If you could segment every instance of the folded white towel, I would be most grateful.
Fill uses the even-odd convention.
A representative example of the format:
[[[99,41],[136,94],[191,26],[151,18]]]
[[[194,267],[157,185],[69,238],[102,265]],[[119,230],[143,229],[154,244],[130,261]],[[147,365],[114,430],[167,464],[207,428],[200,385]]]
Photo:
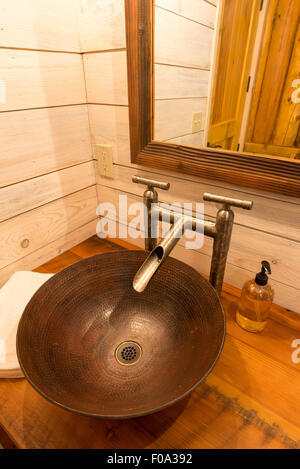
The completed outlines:
[[[19,321],[26,306],[34,294],[53,274],[44,274],[27,271],[20,271],[14,273],[4,286],[0,290],[0,378],[13,378],[24,377],[20,368],[16,352],[16,334]]]

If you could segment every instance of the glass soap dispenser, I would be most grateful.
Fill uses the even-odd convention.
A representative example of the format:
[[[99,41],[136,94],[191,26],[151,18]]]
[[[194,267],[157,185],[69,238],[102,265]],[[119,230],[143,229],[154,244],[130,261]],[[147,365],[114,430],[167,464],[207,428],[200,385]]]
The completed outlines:
[[[249,280],[243,287],[236,314],[236,321],[242,328],[250,332],[262,332],[266,325],[268,312],[272,304],[274,296],[274,291],[272,287],[268,282],[268,277],[267,273],[271,275],[271,270],[269,262],[265,261],[262,261],[262,270],[256,275],[255,279]]]

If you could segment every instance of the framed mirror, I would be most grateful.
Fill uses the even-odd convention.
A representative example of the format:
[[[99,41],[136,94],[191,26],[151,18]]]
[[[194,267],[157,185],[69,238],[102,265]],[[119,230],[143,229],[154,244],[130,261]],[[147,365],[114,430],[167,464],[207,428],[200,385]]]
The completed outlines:
[[[293,0],[125,0],[131,149],[131,158],[133,163],[163,170],[168,170],[296,197],[300,197],[300,1]]]

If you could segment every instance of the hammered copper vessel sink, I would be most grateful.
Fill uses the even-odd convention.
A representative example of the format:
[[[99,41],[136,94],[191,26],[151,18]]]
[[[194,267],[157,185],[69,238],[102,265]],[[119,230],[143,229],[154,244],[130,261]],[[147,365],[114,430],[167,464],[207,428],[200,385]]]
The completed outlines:
[[[153,413],[174,403],[185,396],[201,383],[215,365],[223,345],[225,333],[224,313],[217,294],[209,282],[190,267],[169,257],[155,275],[143,293],[133,291],[132,282],[135,274],[148,255],[143,251],[118,251],[88,258],[72,265],[51,278],[39,289],[26,308],[20,322],[17,337],[17,348],[20,364],[27,379],[35,389],[51,402],[71,411],[90,416],[121,419]]]

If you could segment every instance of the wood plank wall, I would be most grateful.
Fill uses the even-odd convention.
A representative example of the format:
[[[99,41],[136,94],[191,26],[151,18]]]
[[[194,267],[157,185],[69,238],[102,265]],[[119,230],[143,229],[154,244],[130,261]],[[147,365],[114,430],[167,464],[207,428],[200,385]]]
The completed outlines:
[[[185,143],[199,146],[203,144],[204,130],[206,118],[209,84],[211,77],[211,65],[213,54],[213,42],[216,24],[216,6],[204,0],[155,0],[155,21],[154,58],[155,66],[154,70],[155,82],[155,115],[154,138],[158,140],[168,141],[176,143]],[[201,112],[201,131],[192,134],[192,119],[195,112]]]
[[[250,213],[237,209],[230,253],[225,281],[240,288],[246,280],[253,278],[259,267],[260,261],[266,259],[270,261],[273,269],[272,282],[275,288],[275,302],[300,313],[300,261],[300,228],[299,219],[300,203],[297,199],[198,178],[139,167],[130,164],[130,156],[126,62],[126,48],[124,28],[124,9],[123,0],[105,0],[105,13],[84,19],[85,26],[81,30],[81,41],[85,51],[84,57],[89,103],[89,113],[93,143],[101,143],[112,144],[114,153],[115,170],[114,179],[98,178],[98,189],[99,201],[118,202],[118,194],[128,194],[129,200],[140,201],[144,188],[131,183],[131,177],[135,174],[170,181],[171,187],[169,192],[159,191],[160,201],[169,202],[186,202],[201,201],[204,191],[240,198],[253,199],[254,207]],[[208,273],[211,259],[211,242],[207,237],[203,249],[195,251],[186,249],[180,244],[174,251],[175,256],[193,266],[200,272]],[[217,209],[215,204],[205,203],[205,212],[208,218],[213,220]],[[128,238],[132,243],[142,246],[143,240]],[[215,3],[210,0],[209,4]]]
[[[299,120],[300,104],[292,98],[295,91],[294,83],[298,84],[300,60],[300,2],[296,0],[270,0],[267,18],[267,26],[264,34],[263,47],[257,73],[245,146],[245,151],[272,154],[292,158],[300,159],[300,127]],[[264,117],[268,113],[268,120]]]
[[[222,0],[219,17],[219,27],[216,42],[215,72],[213,76],[210,119],[208,133],[209,146],[222,148],[236,151],[239,143],[247,90],[247,84],[249,77],[254,47],[257,35],[257,30],[261,9],[261,0]]]
[[[1,24],[0,31],[0,81],[5,90],[0,103],[0,286],[4,283],[15,270],[32,269],[95,233],[97,202],[94,165],[92,157],[86,93],[78,27],[78,4],[72,0],[10,0],[1,2],[0,9]]]

